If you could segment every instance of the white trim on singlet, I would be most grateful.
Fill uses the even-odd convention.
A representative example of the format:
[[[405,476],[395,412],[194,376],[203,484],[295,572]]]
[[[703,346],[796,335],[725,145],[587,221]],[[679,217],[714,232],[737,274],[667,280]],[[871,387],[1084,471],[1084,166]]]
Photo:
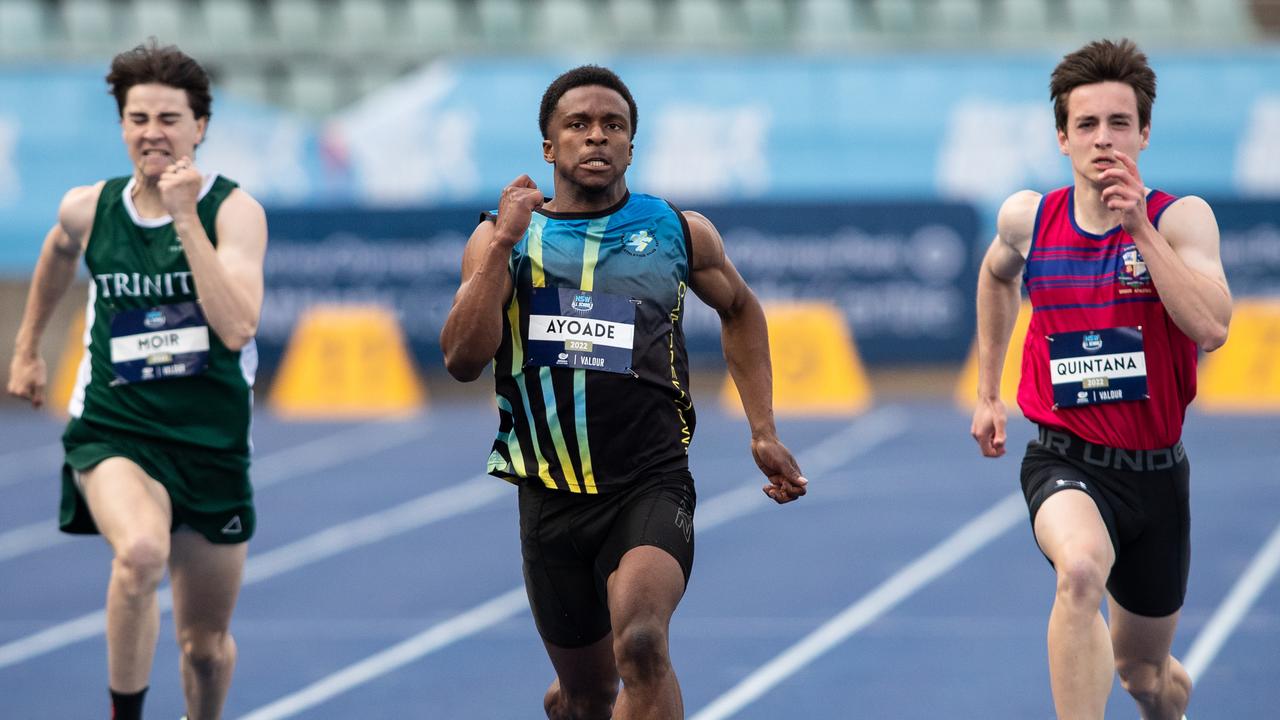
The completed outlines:
[[[248,386],[249,422],[247,433],[249,451],[251,455],[254,449],[252,441],[254,393],[253,387],[258,366],[259,357],[255,338],[250,340],[239,352],[239,365],[242,376]]]
[[[142,218],[138,212],[132,198],[132,191],[136,183],[136,177],[131,177],[122,191],[122,197],[123,205],[134,224],[140,227],[149,228],[155,228],[162,227],[172,222],[172,216],[167,214],[156,218]],[[205,197],[211,189],[219,174],[214,172],[204,176],[204,183],[198,196],[197,202]]]
[[[78,418],[83,414],[88,384],[91,380],[92,368],[92,352],[91,335],[95,320],[96,283],[90,282],[88,286],[88,296],[85,313],[83,340],[84,352],[77,370],[76,380],[68,406],[68,413],[71,417]]]

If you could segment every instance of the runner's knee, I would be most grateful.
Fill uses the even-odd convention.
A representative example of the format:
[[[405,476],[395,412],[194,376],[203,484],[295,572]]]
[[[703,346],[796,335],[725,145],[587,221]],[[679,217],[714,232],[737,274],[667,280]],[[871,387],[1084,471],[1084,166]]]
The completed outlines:
[[[199,674],[208,674],[224,667],[234,656],[234,644],[229,632],[185,631],[180,634],[179,645],[182,654],[189,666]]]
[[[1057,570],[1057,593],[1059,597],[1095,608],[1100,604],[1106,586],[1107,570],[1100,561],[1086,553],[1079,553],[1071,556],[1059,562]]]
[[[669,663],[667,656],[667,636],[665,628],[655,621],[645,621],[631,624],[617,633],[614,642],[614,651],[619,673],[625,682],[645,682],[659,677],[666,669]]]
[[[1163,665],[1145,660],[1129,660],[1117,658],[1116,665],[1122,686],[1133,697],[1138,701],[1150,703],[1158,699],[1164,689],[1165,677]]]
[[[126,593],[130,595],[142,595],[154,592],[163,578],[168,558],[168,547],[167,538],[157,538],[145,535],[140,535],[125,542],[118,548],[113,565],[113,572],[121,583]]]

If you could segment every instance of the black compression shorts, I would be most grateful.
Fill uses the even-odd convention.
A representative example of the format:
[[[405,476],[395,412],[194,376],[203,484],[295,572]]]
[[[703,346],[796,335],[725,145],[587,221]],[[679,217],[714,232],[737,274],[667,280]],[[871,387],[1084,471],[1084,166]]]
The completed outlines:
[[[585,647],[604,637],[612,630],[606,595],[606,582],[626,552],[638,546],[655,546],[669,553],[680,564],[687,584],[692,568],[694,551],[693,516],[696,500],[692,477],[687,471],[648,478],[616,492],[598,495],[571,493],[526,482],[519,487],[520,530],[525,584],[536,625],[543,640],[563,648]]]
[[[1143,616],[1164,617],[1180,609],[1185,598],[1190,561],[1189,464],[1181,443],[1166,449],[1129,451],[1093,444],[1067,432],[1042,426],[1038,438],[1028,443],[1021,470],[1021,483],[1034,527],[1035,515],[1045,500],[1058,491],[1073,490],[1086,492],[1097,506],[1111,538],[1116,558],[1106,585],[1110,594],[1124,609]]]

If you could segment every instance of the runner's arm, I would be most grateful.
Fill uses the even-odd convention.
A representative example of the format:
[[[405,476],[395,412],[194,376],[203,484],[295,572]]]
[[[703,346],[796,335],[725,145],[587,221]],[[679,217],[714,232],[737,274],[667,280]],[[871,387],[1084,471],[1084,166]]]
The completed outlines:
[[[766,316],[760,303],[727,256],[721,236],[712,223],[699,213],[685,212],[691,237],[692,250],[690,288],[719,315],[721,320],[723,352],[732,378],[739,392],[752,434],[752,451],[757,464],[770,481],[764,488],[765,493],[781,504],[805,495],[807,482],[791,454],[778,439],[772,404],[772,375]]]
[[[1160,294],[1161,301],[1176,325],[1206,352],[1212,351],[1225,344],[1232,311],[1232,302],[1219,251],[1219,231],[1213,211],[1205,201],[1195,196],[1184,196],[1167,208],[1162,217],[1159,232],[1154,227],[1133,237]]]
[[[461,283],[441,333],[440,340],[447,370],[456,379],[467,382],[477,379],[487,364],[492,361],[500,346],[503,326],[502,313],[513,293],[513,283],[508,268],[512,245],[495,240],[495,223],[486,221],[480,223],[469,238],[463,258]]]
[[[1001,380],[1004,370],[1004,362],[1020,305],[1020,278],[1030,247],[1040,195],[1030,191],[1022,191],[1009,197],[1000,209],[997,221],[997,233],[980,266],[976,304],[977,308],[978,396],[971,431],[985,457],[998,457],[1004,453],[1007,412],[1000,395]]]
[[[28,293],[27,302],[15,341],[8,388],[8,393],[29,400],[36,408],[43,404],[48,371],[39,351],[40,342],[57,305],[74,280],[79,260],[91,231],[97,202],[103,183],[91,186],[76,187],[67,192],[60,205],[58,221],[47,234],[39,256]]]
[[[237,188],[228,195],[219,208],[215,222],[218,244],[215,249],[195,212],[174,217],[175,228],[190,266],[201,308],[211,328],[230,350],[239,350],[251,342],[257,331],[264,291],[263,268],[267,243],[267,227],[265,213],[261,205],[246,192]]]

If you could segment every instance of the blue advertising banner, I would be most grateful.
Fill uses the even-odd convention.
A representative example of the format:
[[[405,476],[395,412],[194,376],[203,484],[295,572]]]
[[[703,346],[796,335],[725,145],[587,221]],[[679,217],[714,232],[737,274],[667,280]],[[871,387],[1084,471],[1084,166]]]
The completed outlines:
[[[1280,297],[1280,200],[1271,201],[1228,200],[1208,199],[1214,211],[1220,228],[1221,240],[1220,248],[1223,266],[1234,298],[1263,296]]]
[[[603,56],[584,58],[441,57],[322,121],[239,100],[215,87],[214,117],[196,159],[199,167],[231,177],[268,206],[406,208],[490,205],[504,185],[523,172],[547,188],[552,170],[543,162],[537,116],[541,94],[555,76],[581,61],[610,65],[628,82],[640,110],[631,176],[635,186],[683,205],[909,199],[969,202],[979,207],[988,227],[1001,200],[1020,188],[1046,190],[1070,182],[1070,168],[1059,151],[1046,82],[1060,52],[1018,54],[795,56]],[[1256,48],[1238,53],[1161,53],[1151,56],[1161,87],[1153,112],[1151,143],[1138,162],[1146,183],[1176,193],[1253,198],[1280,196],[1280,50]],[[113,102],[106,92],[103,67],[0,67],[0,272],[27,274],[66,188],[130,171]]]
[[[822,298],[844,312],[864,358],[871,363],[960,361],[972,337],[977,256],[973,251],[979,222],[976,210],[965,203],[887,203],[709,205],[698,207],[722,232],[729,256],[762,301]],[[438,337],[458,286],[463,248],[480,215],[473,209],[380,211],[336,210],[274,210],[269,215],[272,237],[267,260],[266,295],[259,338],[263,366],[272,367],[301,311],[316,302],[371,302],[394,307],[420,365],[429,368],[441,365]],[[718,362],[720,350],[719,317],[699,301],[690,301],[684,327],[693,360]]]

